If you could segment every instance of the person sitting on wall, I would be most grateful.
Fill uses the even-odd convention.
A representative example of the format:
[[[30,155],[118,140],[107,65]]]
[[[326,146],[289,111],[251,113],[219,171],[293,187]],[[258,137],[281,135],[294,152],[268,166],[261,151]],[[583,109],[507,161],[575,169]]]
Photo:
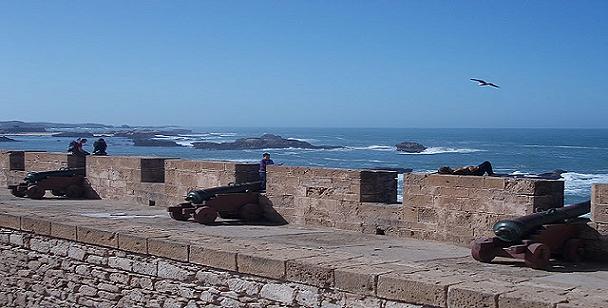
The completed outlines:
[[[260,160],[259,169],[260,184],[260,188],[263,192],[266,188],[266,169],[267,165],[271,165],[275,162],[270,158],[270,154],[266,152],[267,153],[263,153],[263,157],[261,161]]]
[[[470,175],[481,176],[487,173],[490,177],[496,174],[493,172],[491,163],[489,161],[485,161],[477,166],[467,166],[459,168],[454,170],[447,166],[440,167],[437,174],[463,175]]]
[[[106,153],[107,148],[107,144],[103,138],[99,138],[98,140],[94,142],[93,147],[94,147],[93,151],[93,155],[107,155],[107,151]]]
[[[83,149],[85,143],[86,145],[87,139],[85,138],[78,138],[70,143],[68,150],[68,152],[72,153],[74,155],[78,155],[83,156],[91,154]]]

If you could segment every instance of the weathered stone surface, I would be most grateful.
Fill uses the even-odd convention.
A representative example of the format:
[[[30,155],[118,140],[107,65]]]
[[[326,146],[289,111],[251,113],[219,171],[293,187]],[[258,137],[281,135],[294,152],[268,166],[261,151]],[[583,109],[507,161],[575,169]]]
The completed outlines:
[[[376,283],[379,275],[397,270],[404,272],[408,267],[404,266],[384,265],[381,264],[377,265],[356,265],[334,269],[335,283],[335,287],[342,290],[360,294],[376,295]],[[417,270],[413,268],[409,268],[413,272]]]
[[[535,308],[544,308],[555,307],[557,303],[564,302],[567,300],[566,294],[569,292],[552,289],[529,287],[519,287],[517,290],[498,295],[498,308],[505,308],[526,307]]]
[[[64,224],[55,222],[51,222],[51,228],[50,235],[54,237],[59,238],[70,240],[77,240],[77,227],[74,225]]]
[[[467,282],[449,286],[447,298],[447,307],[497,307],[498,300],[498,296],[513,290],[514,286],[512,284],[490,281],[483,281],[479,282]]]
[[[3,213],[0,213],[0,227],[13,229],[18,230],[20,229],[21,225],[21,218],[20,216]]]
[[[225,246],[209,244],[204,246],[194,245],[190,245],[189,261],[193,263],[208,266],[215,268],[233,271],[237,270],[237,249],[232,249],[228,246]]]
[[[319,255],[318,254],[309,250],[297,249],[279,249],[275,250],[255,250],[239,252],[237,256],[237,267],[239,272],[264,276],[277,279],[281,279],[285,278],[286,270],[286,262],[289,260],[309,256]]]
[[[120,249],[132,252],[144,254],[148,253],[147,244],[147,238],[140,235],[124,233],[119,233],[118,246]]]
[[[41,218],[31,217],[21,217],[21,230],[36,233],[42,235],[50,235],[51,224],[50,221]]]
[[[98,229],[87,227],[81,226],[77,226],[77,237],[78,241],[95,245],[111,247],[118,247],[118,237],[116,233]]]
[[[608,184],[592,184],[591,209],[591,217],[592,221],[600,223],[608,223]]]
[[[438,306],[442,307],[447,305],[447,291],[449,286],[466,281],[466,277],[457,276],[446,273],[434,271],[426,271],[418,273],[407,273],[395,272],[379,275],[377,285],[377,293],[379,297],[388,299],[414,303]]]
[[[180,243],[167,239],[160,239],[150,238],[147,243],[148,249],[148,253],[152,255],[158,256],[180,261],[188,261],[188,251],[189,249],[187,244]]]

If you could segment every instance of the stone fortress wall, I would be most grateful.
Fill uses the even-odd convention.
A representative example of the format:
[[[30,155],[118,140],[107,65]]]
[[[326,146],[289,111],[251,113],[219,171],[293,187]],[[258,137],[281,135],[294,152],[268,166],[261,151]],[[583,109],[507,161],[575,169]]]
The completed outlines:
[[[16,212],[0,211],[0,289],[0,304],[10,306],[70,307],[76,305],[91,307],[226,307],[304,306],[309,307],[438,307],[524,307],[519,291],[506,294],[512,287],[489,283],[485,280],[464,282],[471,278],[469,273],[435,273],[426,269],[412,269],[410,274],[394,273],[378,264],[372,266],[359,264],[335,270],[336,262],[344,266],[348,256],[331,261],[304,248],[271,250],[209,238],[202,242],[183,242],[163,235],[115,228],[111,225],[93,225],[55,220],[55,216],[35,217],[25,209]],[[526,214],[563,204],[563,182],[538,180],[417,174],[406,174],[403,203],[396,203],[396,173],[388,171],[269,166],[267,192],[261,196],[267,218],[297,225],[324,226],[361,232],[450,242],[464,245],[472,238],[490,235],[491,225],[498,219]],[[209,187],[257,179],[257,165],[145,157],[87,157],[86,162],[62,153],[26,152],[0,152],[0,186],[20,181],[27,171],[51,170],[63,167],[86,167],[89,197],[122,201],[160,207],[180,202],[188,189]],[[608,184],[596,184],[593,188],[590,230],[587,239],[594,245],[597,259],[605,258],[608,252]],[[318,264],[306,259],[307,253],[324,261]],[[528,300],[536,302],[538,295],[530,295]],[[556,301],[552,296],[547,296],[546,303]]]
[[[442,241],[465,245],[475,238],[492,235],[491,227],[497,220],[519,216],[563,205],[564,181],[478,176],[461,176],[411,173],[405,175],[403,202],[397,203],[397,173],[393,171],[339,169],[284,166],[268,166],[267,192],[260,197],[267,219],[301,225],[330,227],[366,233]],[[150,157],[122,156],[88,156],[86,160],[63,153],[10,151],[0,153],[0,186],[20,181],[26,172],[52,170],[64,167],[86,167],[87,182],[90,186],[89,197],[130,202],[146,205],[167,206],[182,202],[184,196],[189,190],[258,180],[257,164]],[[593,189],[591,226],[601,234],[608,234],[608,195],[605,184],[596,184]]]

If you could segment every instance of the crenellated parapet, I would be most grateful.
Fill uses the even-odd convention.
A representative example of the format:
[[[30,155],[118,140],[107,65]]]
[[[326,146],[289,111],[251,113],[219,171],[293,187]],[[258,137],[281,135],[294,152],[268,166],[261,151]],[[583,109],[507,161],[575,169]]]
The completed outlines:
[[[323,226],[368,233],[444,241],[467,245],[472,239],[491,235],[491,227],[497,220],[524,215],[554,207],[563,207],[564,181],[481,176],[462,176],[408,173],[404,177],[403,202],[397,202],[397,173],[393,171],[320,168],[273,165],[268,167],[267,191],[259,197],[268,219],[309,226]],[[189,190],[213,187],[258,180],[258,165],[224,161],[205,161],[155,157],[121,156],[95,156],[79,157],[63,153],[10,151],[0,153],[0,185],[21,180],[26,172],[51,170],[66,167],[85,168],[89,188],[88,197],[122,201],[144,205],[167,206],[182,202],[184,196]],[[593,220],[599,230],[605,230],[608,223],[605,207],[608,194],[604,194],[605,186],[595,185],[594,190]]]

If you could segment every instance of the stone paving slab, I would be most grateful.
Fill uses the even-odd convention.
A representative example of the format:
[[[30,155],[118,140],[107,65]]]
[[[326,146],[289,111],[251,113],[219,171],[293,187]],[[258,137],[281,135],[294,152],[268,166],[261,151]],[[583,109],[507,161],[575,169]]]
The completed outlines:
[[[595,264],[582,264],[576,265],[558,264],[546,271],[535,270],[524,267],[521,262],[507,259],[498,259],[492,264],[479,263],[471,258],[469,249],[444,243],[364,234],[334,229],[291,226],[249,225],[232,221],[220,221],[217,225],[207,226],[191,222],[181,222],[170,219],[165,209],[105,200],[69,200],[58,198],[35,200],[15,198],[2,188],[0,192],[0,227],[19,230],[91,244],[116,248],[135,253],[152,255],[184,262],[189,262],[224,270],[301,283],[323,288],[332,287],[362,295],[371,295],[390,300],[444,307],[608,307],[608,266]]]

